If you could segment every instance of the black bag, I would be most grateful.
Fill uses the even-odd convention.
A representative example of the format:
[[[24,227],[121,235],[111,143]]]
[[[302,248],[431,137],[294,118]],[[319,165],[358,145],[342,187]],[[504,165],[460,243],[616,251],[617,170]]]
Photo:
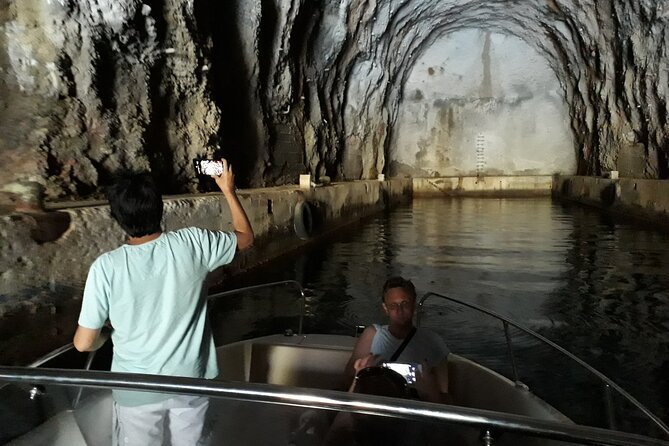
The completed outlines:
[[[415,395],[408,386],[404,377],[399,373],[387,367],[375,366],[362,369],[356,374],[353,392],[359,393],[401,398],[414,398]],[[416,328],[414,326],[400,345],[390,358],[389,362],[393,362],[397,359],[408,344],[416,332]]]
[[[356,374],[353,392],[358,393],[400,398],[408,398],[409,395],[407,383],[403,376],[395,371],[385,367],[373,366],[362,369]]]

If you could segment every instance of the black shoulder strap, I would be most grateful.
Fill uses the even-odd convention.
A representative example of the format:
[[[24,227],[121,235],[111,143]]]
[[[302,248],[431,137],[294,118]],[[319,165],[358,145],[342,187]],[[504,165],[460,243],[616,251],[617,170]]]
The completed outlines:
[[[394,353],[389,360],[389,362],[394,362],[398,358],[410,341],[416,332],[416,328],[415,325],[405,338],[402,343]]]

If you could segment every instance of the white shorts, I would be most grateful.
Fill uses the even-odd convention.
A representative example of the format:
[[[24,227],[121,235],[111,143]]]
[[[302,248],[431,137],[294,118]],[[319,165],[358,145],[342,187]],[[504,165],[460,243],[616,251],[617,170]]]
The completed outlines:
[[[131,407],[119,405],[115,400],[113,406],[113,446],[161,446],[165,444],[175,446],[185,446],[206,445],[206,434],[204,430],[204,424],[209,402],[206,397],[190,396],[175,396],[159,403],[149,404]]]

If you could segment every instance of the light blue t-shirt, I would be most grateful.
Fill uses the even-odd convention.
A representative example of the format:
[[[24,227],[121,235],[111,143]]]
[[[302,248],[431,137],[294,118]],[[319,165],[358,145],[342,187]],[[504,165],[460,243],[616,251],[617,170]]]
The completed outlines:
[[[419,327],[414,335],[396,360],[394,362],[419,364],[425,360],[429,366],[436,366],[442,360],[447,357],[450,352],[448,348],[441,337],[429,329]],[[376,331],[370,350],[372,354],[381,356],[385,361],[389,360],[403,342],[403,339],[395,338],[390,332],[387,325],[382,325],[374,324]]]
[[[113,326],[112,338],[114,349],[111,371],[140,373],[203,378],[215,378],[218,374],[215,347],[207,319],[207,290],[204,284],[209,272],[232,261],[236,248],[236,235],[232,232],[210,231],[198,228],[188,228],[164,233],[156,239],[140,245],[124,245],[97,258],[90,268],[85,287],[79,323],[83,328],[100,329],[108,318]]]

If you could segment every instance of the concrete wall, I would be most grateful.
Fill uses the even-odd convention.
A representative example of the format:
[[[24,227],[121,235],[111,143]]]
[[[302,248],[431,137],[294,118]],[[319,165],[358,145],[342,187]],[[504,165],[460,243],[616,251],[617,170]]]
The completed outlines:
[[[489,196],[502,197],[517,196],[521,197],[538,196],[550,196],[553,179],[552,176],[545,175],[543,176],[501,176],[479,177],[454,177],[432,178],[413,178],[413,196]]]
[[[560,198],[576,201],[586,204],[609,209],[637,217],[659,221],[663,223],[669,223],[669,180],[658,180],[623,178],[615,180],[597,177],[579,176],[555,176],[553,184],[553,196]]]
[[[70,341],[77,320],[83,288],[89,267],[97,256],[124,243],[124,234],[111,218],[108,205],[97,203],[82,207],[70,207],[41,214],[18,214],[0,217],[0,233],[2,240],[0,257],[0,362],[7,364],[27,363],[34,358]],[[240,191],[239,196],[256,234],[256,242],[253,248],[238,256],[232,264],[215,272],[211,278],[212,285],[225,277],[253,267],[285,254],[338,227],[379,211],[401,200],[411,198],[411,179],[397,179],[382,182],[370,180],[340,183],[304,190],[291,186]],[[231,219],[228,207],[221,194],[169,197],[165,199],[164,228],[170,230],[190,226],[197,226],[215,230],[231,230]],[[315,231],[311,240],[297,238],[293,228],[296,205],[303,200],[311,204]]]
[[[469,29],[448,34],[428,48],[416,63],[404,87],[397,126],[390,152],[392,163],[391,173],[408,173],[414,176],[501,175],[534,175],[560,173],[575,173],[576,155],[570,130],[568,111],[559,82],[545,59],[523,41],[515,37]]]

